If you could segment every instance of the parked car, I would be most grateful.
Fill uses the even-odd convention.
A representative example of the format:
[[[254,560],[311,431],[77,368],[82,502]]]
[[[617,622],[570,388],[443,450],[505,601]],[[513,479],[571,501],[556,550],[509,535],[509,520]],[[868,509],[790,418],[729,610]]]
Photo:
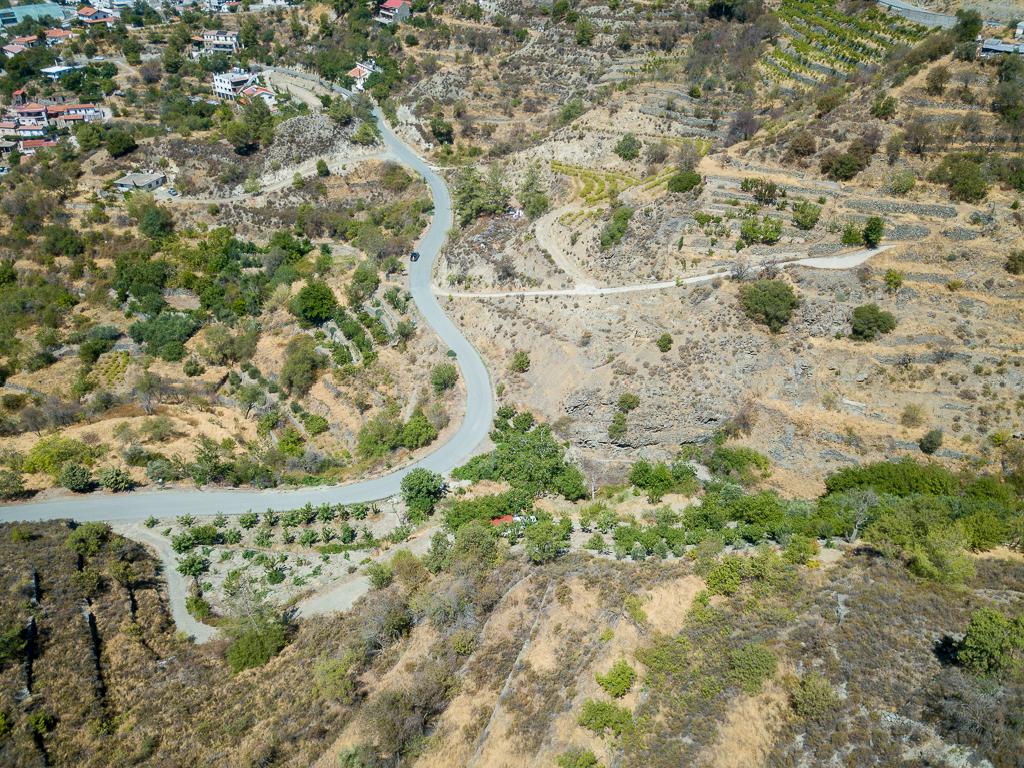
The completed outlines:
[[[420,256],[421,255],[417,252],[419,251],[413,251],[410,256],[410,261],[415,262],[419,260]]]
[[[178,191],[174,188],[169,188],[167,191],[169,196],[174,197],[178,196]]]

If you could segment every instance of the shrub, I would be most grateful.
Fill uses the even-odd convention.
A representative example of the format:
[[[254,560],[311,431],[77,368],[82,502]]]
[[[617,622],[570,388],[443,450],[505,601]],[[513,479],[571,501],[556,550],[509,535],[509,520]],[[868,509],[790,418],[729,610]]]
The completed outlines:
[[[841,238],[842,245],[864,245],[863,230],[850,221],[844,226]]]
[[[876,248],[881,241],[884,233],[885,226],[884,221],[879,217],[875,216],[868,219],[862,233],[863,243],[870,248]]]
[[[9,501],[21,497],[25,491],[25,487],[21,473],[10,469],[2,469],[0,472],[0,499]]]
[[[338,302],[331,288],[325,282],[318,280],[309,280],[292,300],[289,306],[290,311],[306,326],[319,326],[331,319],[338,307]]]
[[[101,470],[99,474],[99,481],[102,486],[108,490],[115,492],[126,492],[134,489],[134,482],[129,474],[126,470],[115,467]]]
[[[623,659],[619,659],[605,675],[596,674],[596,681],[612,698],[620,698],[626,695],[632,688],[636,680],[636,673],[632,666]]]
[[[835,710],[839,704],[839,698],[835,690],[826,678],[816,673],[806,673],[793,688],[791,692],[791,703],[797,715],[805,720],[824,722]]]
[[[380,562],[373,562],[366,566],[365,572],[373,589],[384,589],[392,583],[394,576],[393,571],[389,564]]]
[[[348,652],[340,659],[325,659],[314,666],[314,674],[316,693],[321,697],[338,701],[345,705],[352,705],[357,699],[359,683],[352,673],[356,672],[357,658],[354,653]]]
[[[810,230],[814,228],[818,222],[821,214],[821,207],[806,201],[795,202],[792,207],[794,223],[800,230]]]
[[[1024,669],[1024,617],[1012,619],[994,608],[983,607],[973,613],[957,654],[958,661],[972,674],[997,678]]]
[[[746,315],[751,319],[767,326],[773,332],[778,332],[791,319],[793,311],[799,306],[799,300],[791,287],[782,280],[759,280],[740,287],[740,303]]]
[[[410,519],[418,522],[433,514],[437,502],[443,498],[447,491],[447,486],[442,476],[424,468],[417,468],[410,471],[401,481],[401,491],[403,500],[408,510]]]
[[[790,538],[783,551],[783,559],[792,564],[797,565],[805,565],[819,553],[819,547],[817,541],[811,537],[799,534],[793,534]]]
[[[570,749],[560,754],[556,760],[558,768],[601,768],[601,765],[592,751],[588,750],[584,750]]]
[[[890,182],[890,188],[893,194],[902,196],[910,192],[914,187],[916,183],[916,178],[913,172],[908,170],[903,170],[892,175]]]
[[[449,362],[442,362],[435,366],[431,372],[431,383],[435,393],[439,394],[454,387],[458,379],[458,370],[457,366]]]
[[[892,313],[880,309],[877,304],[872,303],[857,307],[853,311],[851,322],[851,335],[854,339],[869,341],[881,334],[889,333],[896,328],[896,320]]]
[[[65,545],[77,554],[88,557],[98,554],[108,542],[111,531],[110,526],[105,523],[90,522],[77,525],[68,536],[65,541]]]
[[[290,340],[285,349],[285,358],[280,375],[281,385],[287,392],[302,395],[307,394],[316,381],[319,372],[326,363],[325,357],[316,350],[316,342],[308,335],[299,335]]]
[[[718,561],[711,569],[705,579],[708,592],[713,595],[723,595],[728,596],[734,594],[739,589],[742,579],[742,564],[739,558],[735,556],[727,556]]]
[[[761,220],[756,216],[751,216],[743,220],[740,229],[740,235],[744,242],[749,243],[773,244],[779,241],[782,231],[782,220],[776,217],[765,216]]]
[[[619,738],[633,729],[633,720],[631,712],[627,709],[608,702],[588,699],[583,704],[578,720],[578,724],[599,735],[604,735],[607,731]]]
[[[260,622],[256,627],[235,632],[225,652],[225,657],[231,671],[236,674],[244,670],[265,665],[272,658],[285,646],[287,638],[284,625],[278,621]]]
[[[923,425],[925,418],[925,409],[920,404],[914,403],[909,403],[905,406],[901,415],[900,422],[904,427],[917,427]]]
[[[825,482],[827,494],[837,493],[857,488],[872,487],[878,492],[903,497],[919,494],[936,495],[953,495],[960,485],[955,475],[937,464],[919,464],[909,459],[895,462],[879,462],[845,468],[827,477]]]
[[[529,354],[525,351],[521,350],[514,353],[510,366],[510,370],[517,373],[524,373],[528,371],[530,367],[530,359]]]
[[[83,464],[89,464],[95,457],[95,451],[83,442],[58,435],[53,435],[41,439],[35,443],[26,455],[23,466],[24,471],[29,473],[43,472],[55,477],[60,473],[65,464],[72,462]]]
[[[621,158],[628,161],[634,160],[639,157],[642,145],[639,139],[633,133],[627,133],[619,140],[614,149],[615,153]]]
[[[777,662],[775,655],[768,647],[760,643],[752,643],[729,652],[730,679],[741,687],[746,694],[754,694],[760,691],[764,682],[771,678],[775,673]]]
[[[1024,250],[1011,251],[1004,266],[1007,272],[1013,275],[1019,275],[1024,274]]]
[[[600,236],[600,249],[605,250],[617,244],[623,239],[630,220],[634,212],[633,208],[624,205],[620,205],[613,210],[611,217],[602,230]]]
[[[666,332],[659,336],[655,344],[662,353],[666,353],[672,348],[673,342],[672,336]]]
[[[691,191],[700,185],[702,181],[701,176],[694,171],[680,171],[669,178],[667,185],[668,191],[674,193],[683,193]]]
[[[93,482],[90,471],[84,465],[74,462],[68,462],[61,470],[56,481],[63,487],[77,493],[83,493],[91,491],[93,486]]]
[[[918,443],[920,450],[927,455],[934,454],[941,446],[943,442],[943,431],[940,429],[933,429],[928,431],[925,435],[921,437]]]
[[[524,547],[527,558],[531,563],[542,564],[554,560],[567,549],[568,538],[571,531],[571,523],[556,524],[549,520],[543,520],[528,527],[524,535]]]
[[[750,485],[758,480],[769,476],[771,469],[771,464],[768,457],[751,448],[742,446],[722,446],[717,446],[706,462],[709,469],[716,474],[734,478],[745,485]]]

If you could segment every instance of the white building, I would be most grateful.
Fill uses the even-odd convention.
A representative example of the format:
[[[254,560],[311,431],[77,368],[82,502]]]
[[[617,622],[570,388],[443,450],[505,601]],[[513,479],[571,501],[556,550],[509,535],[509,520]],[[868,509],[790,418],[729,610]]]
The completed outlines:
[[[236,67],[226,72],[213,74],[213,91],[217,97],[226,100],[236,100],[243,89],[258,82],[259,76],[246,70]]]
[[[366,81],[372,73],[378,71],[373,58],[366,61],[357,63],[357,65],[346,74],[353,79],[352,91],[360,92],[364,90]]]
[[[241,45],[238,32],[234,31],[212,30],[214,31],[204,31],[201,35],[192,37],[193,45],[198,48],[197,54],[225,53],[230,54],[234,53],[241,49]]]
[[[160,187],[166,182],[166,176],[162,173],[154,173],[132,172],[119,179],[114,182],[114,188],[121,192],[130,192],[138,190],[151,191]]]

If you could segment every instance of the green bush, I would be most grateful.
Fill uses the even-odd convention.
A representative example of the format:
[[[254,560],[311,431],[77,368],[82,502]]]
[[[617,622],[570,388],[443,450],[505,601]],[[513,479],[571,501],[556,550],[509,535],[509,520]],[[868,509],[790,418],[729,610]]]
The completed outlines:
[[[514,353],[510,366],[510,370],[517,373],[524,373],[528,371],[531,363],[529,355],[526,351],[521,350]]]
[[[760,219],[756,216],[751,216],[743,220],[740,227],[740,235],[743,241],[749,244],[758,243],[771,245],[778,242],[782,233],[782,220],[776,217],[766,216]]]
[[[958,651],[957,659],[967,670],[976,675],[997,678],[1024,671],[1024,615],[1013,619],[993,608],[983,607],[973,613]]]
[[[800,302],[793,290],[786,282],[779,280],[759,280],[741,286],[739,294],[741,307],[747,316],[756,322],[766,325],[773,332],[778,332],[791,318],[794,310],[798,307]]]
[[[411,520],[418,523],[433,514],[436,504],[443,498],[447,491],[447,486],[442,476],[424,468],[417,468],[410,471],[401,481],[401,493]]]
[[[106,489],[115,492],[124,492],[131,491],[135,484],[127,470],[115,467],[101,470],[99,474],[99,483]]]
[[[556,760],[558,768],[601,768],[601,765],[592,751],[588,750],[584,750],[570,749],[560,754]]]
[[[619,205],[612,212],[611,217],[602,230],[600,234],[599,244],[601,249],[605,250],[621,242],[627,230],[628,224],[634,212],[633,208],[623,205]]]
[[[868,219],[862,232],[862,238],[865,245],[870,248],[876,248],[881,242],[884,232],[885,226],[884,221],[879,217],[875,216]]]
[[[83,465],[75,462],[68,462],[61,470],[56,481],[63,487],[77,493],[85,493],[91,491],[93,487],[93,480],[89,469]]]
[[[256,628],[244,629],[234,634],[225,652],[225,657],[231,671],[236,674],[247,669],[263,666],[283,648],[287,641],[286,629],[279,621],[260,623]]]
[[[893,194],[900,196],[907,194],[913,189],[916,183],[916,178],[913,171],[905,170],[894,173],[890,180],[890,188]]]
[[[598,684],[613,698],[620,698],[626,695],[632,689],[637,677],[636,672],[626,660],[620,658],[605,675],[598,673],[595,677]]]
[[[853,311],[851,322],[851,336],[857,340],[871,341],[879,335],[891,332],[896,326],[896,319],[892,313],[881,310],[877,304],[872,303],[857,307]]]
[[[615,153],[621,158],[628,161],[635,160],[640,154],[642,148],[642,144],[638,138],[632,133],[627,133],[619,140],[614,149]]]
[[[281,385],[288,393],[302,395],[307,394],[316,381],[320,371],[326,364],[326,357],[316,350],[316,342],[308,335],[298,335],[290,340],[285,349],[285,357],[280,376]]]
[[[66,463],[72,462],[83,464],[90,464],[96,456],[96,450],[80,441],[55,434],[41,439],[35,443],[26,455],[23,465],[23,470],[28,473],[43,472],[56,478]]]
[[[373,589],[384,589],[392,583],[394,576],[393,571],[389,564],[380,562],[373,562],[366,566],[365,572]]]
[[[945,468],[934,464],[919,464],[909,459],[899,461],[871,463],[842,469],[826,478],[826,494],[832,494],[859,488],[870,487],[879,492],[901,497],[922,494],[943,496],[955,494],[959,486],[956,476]]]
[[[720,445],[715,448],[711,455],[706,461],[706,465],[715,474],[735,479],[745,485],[750,485],[769,476],[771,471],[771,463],[767,456],[751,448],[743,446],[730,446]]]
[[[632,714],[629,710],[609,702],[588,699],[583,704],[578,720],[578,724],[602,736],[609,732],[616,737],[620,737],[632,731],[634,726]]]
[[[331,288],[324,282],[320,280],[309,280],[290,302],[289,309],[305,326],[318,326],[332,319],[338,306],[337,300]]]
[[[1011,251],[1004,266],[1007,272],[1013,275],[1019,275],[1024,274],[1024,250]]]
[[[794,223],[800,230],[810,230],[814,228],[818,222],[821,214],[821,207],[807,201],[800,201],[792,205]]]
[[[777,663],[775,655],[768,647],[760,643],[752,643],[729,652],[729,661],[730,679],[742,688],[746,694],[755,694],[760,691],[764,683],[775,674]]]
[[[448,362],[443,362],[436,365],[431,372],[431,383],[435,393],[439,394],[453,388],[458,380],[458,369],[455,364]]]
[[[686,193],[698,187],[702,182],[702,177],[696,172],[691,170],[689,171],[681,171],[670,177],[667,183],[667,191],[674,193]]]
[[[200,324],[192,315],[173,312],[164,312],[152,318],[136,322],[129,327],[129,335],[136,343],[145,344],[149,352],[167,361],[178,361],[184,357],[184,344],[198,331]]]
[[[840,701],[838,695],[833,687],[826,678],[816,673],[807,672],[791,690],[791,703],[797,715],[803,719],[822,723],[826,722],[839,705]]]
[[[662,353],[666,353],[672,348],[673,342],[672,336],[667,333],[663,333],[656,341],[656,345]]]
[[[919,447],[922,452],[928,455],[934,454],[941,446],[943,441],[943,431],[940,429],[932,429],[925,434],[918,442]]]
[[[704,579],[709,593],[713,595],[723,595],[727,596],[735,594],[741,585],[743,572],[742,563],[737,556],[728,556],[715,563]]]

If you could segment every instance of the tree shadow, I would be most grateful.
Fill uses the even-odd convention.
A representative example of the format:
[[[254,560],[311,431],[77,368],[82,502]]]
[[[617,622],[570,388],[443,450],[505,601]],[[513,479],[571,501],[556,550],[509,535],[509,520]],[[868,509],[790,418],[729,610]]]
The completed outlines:
[[[949,635],[945,635],[933,644],[932,650],[935,657],[943,667],[950,667],[958,665],[958,660],[959,642]]]

